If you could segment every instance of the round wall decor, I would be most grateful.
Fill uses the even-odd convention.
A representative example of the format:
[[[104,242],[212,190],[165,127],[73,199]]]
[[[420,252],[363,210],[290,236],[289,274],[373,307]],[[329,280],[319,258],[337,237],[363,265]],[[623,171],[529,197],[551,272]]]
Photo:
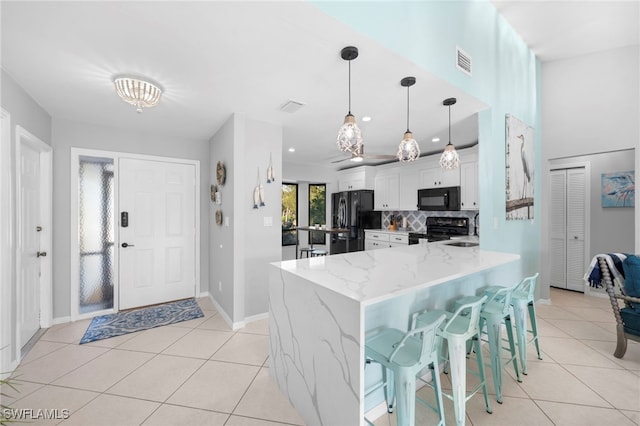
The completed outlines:
[[[220,185],[224,185],[226,180],[226,170],[224,164],[220,161],[217,162],[216,171],[217,183]]]

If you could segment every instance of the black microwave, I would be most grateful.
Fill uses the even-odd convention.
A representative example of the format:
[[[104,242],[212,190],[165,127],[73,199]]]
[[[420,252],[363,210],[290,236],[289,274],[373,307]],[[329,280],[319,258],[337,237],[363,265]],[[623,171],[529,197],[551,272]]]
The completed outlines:
[[[418,210],[427,211],[456,211],[460,210],[461,206],[460,186],[456,186],[454,187],[428,188],[418,190]]]

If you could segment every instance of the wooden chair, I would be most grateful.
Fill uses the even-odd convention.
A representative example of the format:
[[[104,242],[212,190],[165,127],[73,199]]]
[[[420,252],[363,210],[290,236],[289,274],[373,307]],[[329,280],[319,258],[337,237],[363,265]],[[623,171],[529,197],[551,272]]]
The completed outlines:
[[[625,295],[623,289],[613,279],[607,263],[604,257],[598,256],[598,262],[606,291],[609,296],[614,315],[616,320],[617,338],[617,345],[614,353],[614,357],[621,358],[625,355],[627,347],[627,339],[640,342],[640,311],[633,308],[630,303],[640,304],[640,298],[632,297]],[[624,301],[624,308],[620,307],[618,300]]]

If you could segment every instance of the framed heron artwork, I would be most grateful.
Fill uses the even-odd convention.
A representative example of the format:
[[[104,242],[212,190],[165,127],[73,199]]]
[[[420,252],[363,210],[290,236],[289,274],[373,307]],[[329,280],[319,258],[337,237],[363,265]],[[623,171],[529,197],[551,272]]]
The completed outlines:
[[[534,128],[510,114],[505,114],[505,128],[506,160],[505,164],[506,186],[506,220],[519,220],[534,219]]]
[[[614,207],[635,207],[635,177],[633,169],[632,171],[617,172],[611,173],[602,173],[601,178],[601,202],[603,208]]]

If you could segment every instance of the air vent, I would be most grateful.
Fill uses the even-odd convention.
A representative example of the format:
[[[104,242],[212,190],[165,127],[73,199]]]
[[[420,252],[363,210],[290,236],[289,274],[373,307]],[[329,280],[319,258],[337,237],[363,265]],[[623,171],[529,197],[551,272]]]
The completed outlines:
[[[293,100],[289,100],[283,104],[280,108],[280,110],[289,113],[294,113],[301,109],[305,104],[301,102]]]
[[[460,70],[466,74],[470,76],[472,75],[472,61],[471,56],[464,51],[458,47],[456,47],[456,67]]]

